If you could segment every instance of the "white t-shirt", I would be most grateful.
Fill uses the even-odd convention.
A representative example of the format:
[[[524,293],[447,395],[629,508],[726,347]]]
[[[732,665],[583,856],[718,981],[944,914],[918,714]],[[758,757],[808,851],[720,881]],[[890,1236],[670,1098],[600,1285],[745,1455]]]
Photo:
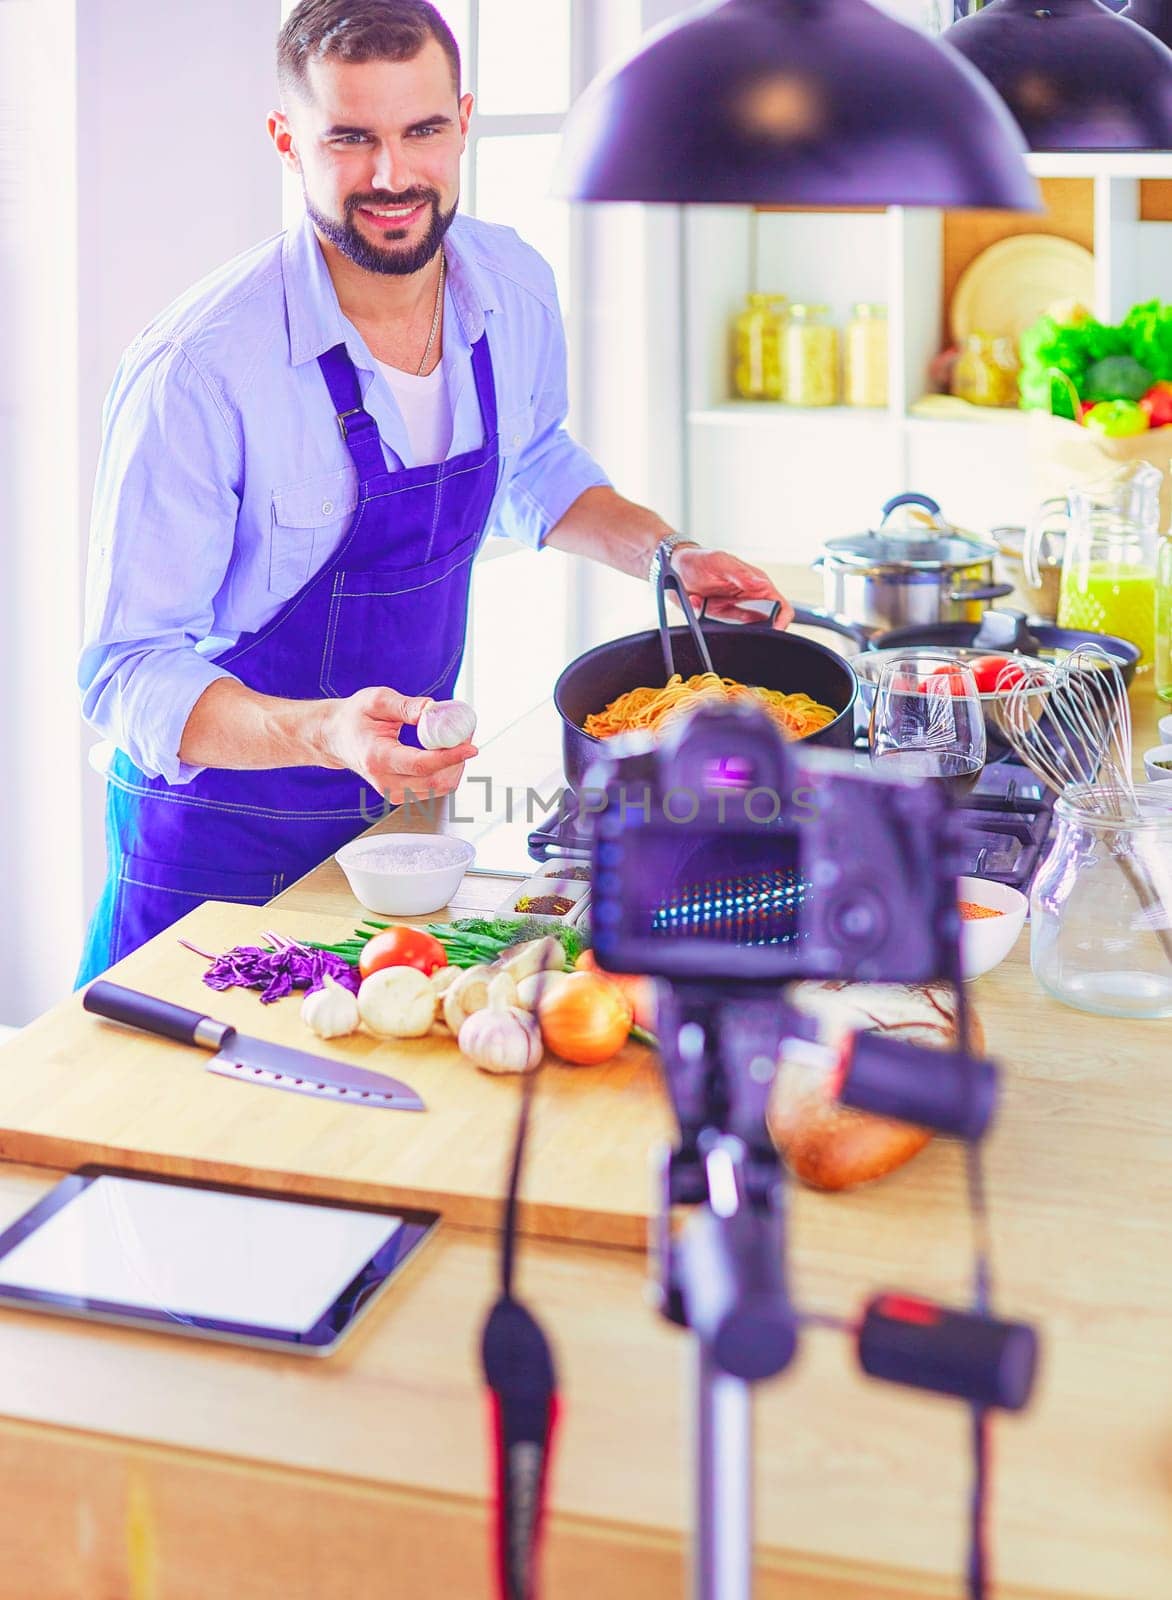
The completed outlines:
[[[441,360],[429,375],[416,376],[379,362],[379,367],[386,378],[403,417],[416,466],[435,464],[445,459],[452,444],[453,424],[452,412]]]

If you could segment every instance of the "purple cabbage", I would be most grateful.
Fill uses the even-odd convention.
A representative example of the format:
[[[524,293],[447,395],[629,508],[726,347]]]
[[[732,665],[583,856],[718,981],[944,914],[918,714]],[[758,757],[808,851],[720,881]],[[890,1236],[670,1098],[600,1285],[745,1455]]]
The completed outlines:
[[[323,987],[327,974],[353,993],[357,993],[360,981],[357,967],[332,952],[297,948],[277,950],[254,947],[237,947],[217,957],[204,976],[204,982],[212,989],[220,991],[236,987],[261,989],[261,1004],[270,1004],[300,989],[311,993]]]

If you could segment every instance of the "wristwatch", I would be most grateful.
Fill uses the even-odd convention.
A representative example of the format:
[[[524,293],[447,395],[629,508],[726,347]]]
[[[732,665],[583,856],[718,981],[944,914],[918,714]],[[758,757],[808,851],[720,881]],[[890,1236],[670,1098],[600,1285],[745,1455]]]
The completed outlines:
[[[653,588],[658,587],[661,560],[665,555],[669,558],[676,548],[683,546],[700,548],[699,543],[684,533],[677,531],[668,534],[656,547],[652,555],[647,576]]]

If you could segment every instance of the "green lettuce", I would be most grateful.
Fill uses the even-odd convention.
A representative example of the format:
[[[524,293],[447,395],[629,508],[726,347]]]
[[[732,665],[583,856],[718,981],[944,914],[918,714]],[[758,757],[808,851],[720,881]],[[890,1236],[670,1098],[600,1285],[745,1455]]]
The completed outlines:
[[[1172,380],[1172,304],[1155,299],[1132,307],[1124,322],[1122,330],[1128,341],[1127,350],[1141,365],[1150,370],[1156,380]]]
[[[1132,354],[1128,336],[1123,328],[1109,326],[1089,317],[1078,322],[1063,324],[1044,314],[1020,336],[1021,369],[1019,379],[1021,405],[1028,409],[1051,410],[1052,373],[1064,374],[1082,394],[1088,369],[1095,363],[1112,356]]]

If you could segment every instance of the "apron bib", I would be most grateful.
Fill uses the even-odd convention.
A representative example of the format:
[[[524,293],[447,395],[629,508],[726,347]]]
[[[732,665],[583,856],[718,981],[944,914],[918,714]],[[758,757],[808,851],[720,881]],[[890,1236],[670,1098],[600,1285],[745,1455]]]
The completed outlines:
[[[242,638],[216,660],[258,693],[297,699],[343,698],[367,686],[389,686],[408,696],[450,698],[463,657],[472,563],[483,539],[499,476],[496,397],[486,334],[473,347],[472,363],[484,434],[481,447],[433,465],[388,472],[375,420],[363,409],[358,375],[343,344],[317,358],[358,476],[358,499],[352,524],[334,556],[264,627]],[[182,786],[146,776],[119,750],[107,775],[107,880],[90,925],[77,981],[80,986],[208,898],[261,906],[386,813],[388,803],[356,773],[308,767],[239,772],[210,767]]]

